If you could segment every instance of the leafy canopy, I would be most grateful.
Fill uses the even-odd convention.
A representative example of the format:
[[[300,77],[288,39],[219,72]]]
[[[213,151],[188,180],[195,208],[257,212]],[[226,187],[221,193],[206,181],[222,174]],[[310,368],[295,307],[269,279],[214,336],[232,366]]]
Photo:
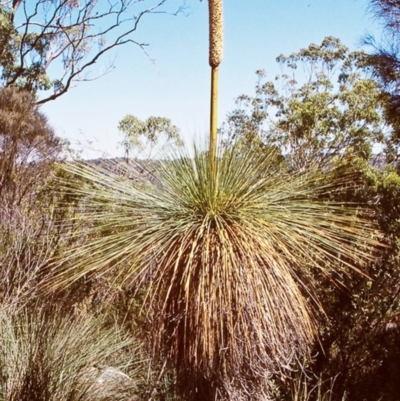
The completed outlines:
[[[391,145],[393,152],[399,154],[400,142],[400,44],[400,0],[369,0],[369,10],[379,22],[382,28],[382,36],[378,39],[369,33],[363,38],[364,44],[368,45],[370,49],[368,55],[365,60],[365,65],[380,84],[382,92],[381,96],[384,103],[385,116],[392,126]],[[395,155],[390,157],[394,159]]]
[[[313,44],[289,56],[280,55],[277,59],[284,72],[281,76],[277,76],[274,82],[265,80],[265,72],[257,71],[258,79],[255,96],[242,95],[237,100],[237,108],[229,114],[222,132],[230,139],[239,140],[254,148],[263,148],[267,146],[274,146],[284,153],[296,157],[298,165],[303,165],[311,161],[326,162],[334,157],[342,159],[347,156],[356,156],[369,160],[375,147],[386,145],[386,139],[383,128],[379,86],[376,82],[368,78],[359,67],[364,58],[363,52],[351,52],[336,38],[326,37],[320,45]]]
[[[174,145],[181,145],[180,130],[176,126],[172,124],[171,120],[163,117],[149,117],[144,122],[133,115],[129,114],[120,121],[118,127],[119,131],[124,135],[122,145],[125,151],[125,157],[130,158],[132,151],[137,151],[136,155],[139,155],[145,158],[151,158],[153,152],[156,148],[159,152],[164,147]]]

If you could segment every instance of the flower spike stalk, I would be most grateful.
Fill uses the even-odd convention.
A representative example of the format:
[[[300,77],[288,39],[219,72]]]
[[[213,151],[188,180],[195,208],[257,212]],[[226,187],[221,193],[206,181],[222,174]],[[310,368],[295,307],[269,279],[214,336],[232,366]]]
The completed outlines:
[[[209,0],[209,63],[211,67],[211,97],[210,120],[210,162],[211,172],[215,177],[216,169],[217,129],[218,89],[218,80],[219,66],[222,60],[223,40],[223,0]]]

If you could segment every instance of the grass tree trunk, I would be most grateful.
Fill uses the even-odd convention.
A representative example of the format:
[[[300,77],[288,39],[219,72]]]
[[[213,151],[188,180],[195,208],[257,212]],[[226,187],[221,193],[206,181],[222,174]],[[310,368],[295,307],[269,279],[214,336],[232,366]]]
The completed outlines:
[[[218,84],[219,66],[222,60],[223,40],[223,0],[209,0],[209,63],[211,67],[211,97],[210,120],[210,152],[209,150],[211,171],[215,176],[216,168],[217,129],[217,125],[218,117],[217,113],[218,109]]]

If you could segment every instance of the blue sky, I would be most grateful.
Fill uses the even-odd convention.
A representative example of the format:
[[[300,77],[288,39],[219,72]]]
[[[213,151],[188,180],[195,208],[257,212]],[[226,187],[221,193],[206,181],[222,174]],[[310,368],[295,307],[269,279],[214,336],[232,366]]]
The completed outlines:
[[[135,38],[150,44],[147,50],[154,63],[137,46],[122,47],[98,63],[99,71],[114,59],[115,70],[93,82],[82,82],[59,99],[43,106],[43,110],[58,135],[69,139],[74,147],[84,149],[83,157],[96,157],[103,154],[111,156],[123,155],[122,149],[117,146],[122,137],[117,128],[119,122],[126,114],[133,114],[142,120],[152,115],[170,118],[181,130],[183,137],[188,140],[208,135],[210,70],[208,63],[208,9],[207,0],[187,0],[186,12],[177,16],[157,14],[142,20]],[[325,36],[339,37],[343,43],[352,49],[360,48],[360,38],[368,31],[376,34],[380,30],[367,10],[368,0],[224,0],[224,58],[220,68],[220,81],[219,118],[220,124],[228,112],[233,109],[235,98],[244,93],[252,95],[256,81],[255,70],[265,69],[270,80],[280,71],[275,59],[280,53],[287,55],[313,43],[320,43]],[[171,10],[178,8],[183,0],[169,0]]]

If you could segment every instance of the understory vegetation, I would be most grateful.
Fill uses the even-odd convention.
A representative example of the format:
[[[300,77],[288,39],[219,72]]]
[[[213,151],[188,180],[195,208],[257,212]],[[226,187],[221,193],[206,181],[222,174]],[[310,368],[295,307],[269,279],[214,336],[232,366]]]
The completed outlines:
[[[118,127],[123,136],[123,158],[83,160],[71,153],[68,144],[57,136],[42,113],[37,93],[46,80],[43,68],[36,78],[34,65],[14,67],[19,32],[12,29],[14,16],[20,2],[14,2],[15,10],[0,3],[0,53],[9,55],[3,64],[0,94],[0,401],[240,401],[263,400],[292,401],[400,401],[400,349],[400,137],[398,119],[398,86],[400,74],[394,46],[389,53],[370,37],[365,42],[374,46],[374,52],[351,51],[336,38],[329,37],[288,56],[277,57],[283,73],[270,82],[260,69],[254,95],[241,95],[216,135],[216,106],[212,104],[211,139],[190,148],[185,147],[178,128],[167,118],[149,117],[145,122],[130,114],[123,118]],[[222,1],[210,1],[211,42],[210,59],[215,93],[222,53]],[[386,18],[386,8],[397,6],[376,0],[371,2],[379,18]],[[30,51],[46,52],[34,43]],[[62,7],[79,7],[66,2]]]

